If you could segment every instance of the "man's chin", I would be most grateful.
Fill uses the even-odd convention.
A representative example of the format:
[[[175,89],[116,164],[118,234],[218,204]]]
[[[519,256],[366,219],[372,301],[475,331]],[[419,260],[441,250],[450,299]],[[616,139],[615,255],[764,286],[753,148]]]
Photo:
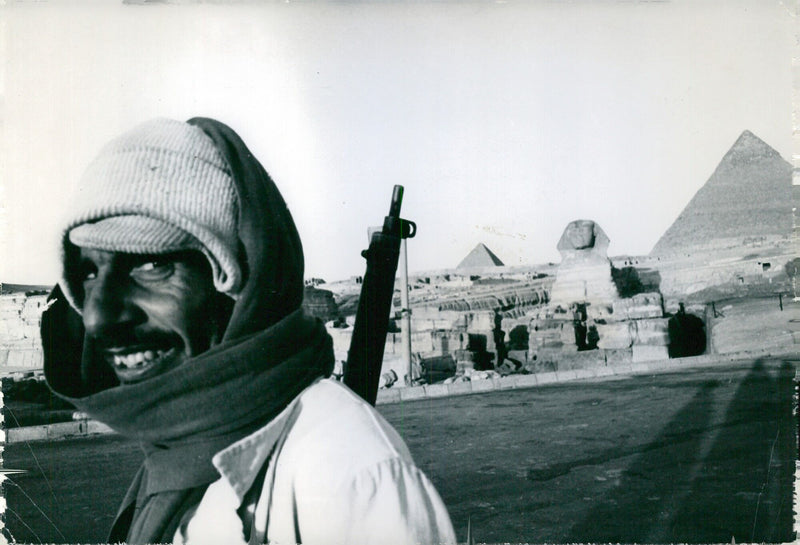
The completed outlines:
[[[156,358],[144,359],[132,363],[111,359],[109,363],[117,377],[122,384],[134,384],[160,375],[179,366],[188,356],[182,351],[176,348],[173,348],[165,352],[158,354]]]

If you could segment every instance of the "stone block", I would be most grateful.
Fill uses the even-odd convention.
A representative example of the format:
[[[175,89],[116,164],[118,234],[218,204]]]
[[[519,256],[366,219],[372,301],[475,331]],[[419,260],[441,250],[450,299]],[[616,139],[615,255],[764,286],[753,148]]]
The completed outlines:
[[[613,302],[613,311],[614,319],[618,321],[627,320],[634,320],[650,318],[659,318],[663,316],[663,304],[661,294],[655,292],[651,293],[640,293],[626,299],[620,299]]]
[[[514,375],[515,379],[515,387],[520,388],[536,386],[539,382],[536,374],[529,374],[525,375]]]
[[[527,360],[527,356],[528,352],[527,350],[509,350],[507,356],[509,358],[520,362],[524,364]]]
[[[426,397],[442,397],[448,395],[448,385],[442,384],[430,384],[424,386],[424,389]]]
[[[549,318],[538,319],[532,320],[529,326],[530,333],[537,332],[544,332],[553,329],[559,329],[564,320],[558,320],[548,317]]]
[[[7,363],[7,366],[12,367],[24,367],[24,351],[20,350],[13,350],[9,352]]]
[[[516,377],[513,375],[509,376],[499,378],[499,389],[512,389],[516,387]],[[475,389],[473,386],[473,392]]]
[[[399,389],[401,401],[407,401],[425,398],[425,392],[424,387],[420,386],[416,386],[412,387],[408,387]]]
[[[542,349],[530,354],[528,362],[523,366],[532,373],[538,373],[554,371],[558,368],[560,362],[564,357],[560,349]]]
[[[668,318],[651,318],[637,320],[630,322],[633,330],[633,345],[639,345],[666,346],[670,341],[668,327]]]
[[[11,443],[28,442],[46,440],[48,436],[47,430],[47,426],[32,426],[28,427],[11,428],[6,431],[6,442]]]
[[[477,354],[475,351],[463,349],[458,349],[453,352],[454,358],[457,363],[464,363],[469,362],[474,364],[477,359]]]
[[[96,435],[102,433],[115,433],[113,430],[101,422],[99,422],[96,420],[86,420],[86,435]]]
[[[378,391],[376,400],[376,404],[393,403],[399,402],[401,399],[400,389],[394,388],[387,389],[382,389]]]
[[[0,298],[0,311],[16,312],[20,313],[23,307],[24,303],[24,298],[20,299],[13,296],[3,295]]]
[[[539,373],[535,375],[537,377],[537,381],[539,385],[545,384],[554,383],[558,381],[558,376],[557,372],[546,372],[544,373]]]
[[[559,334],[548,337],[531,337],[529,344],[529,351],[538,351],[544,349],[550,349],[561,350],[564,346]]]
[[[572,259],[563,259],[556,273],[556,279],[552,287],[551,296],[551,303],[569,305],[570,303],[583,301],[596,302],[610,302],[619,296],[612,280],[610,260],[599,256],[585,256],[577,254]]]
[[[412,318],[412,328],[418,331],[424,331],[431,330],[435,329],[434,324],[434,319],[426,319]]]
[[[551,305],[552,312],[547,314],[547,320],[555,324],[560,323],[564,321],[574,321],[574,314],[571,308],[571,304],[564,304],[562,305]]]
[[[577,377],[576,370],[560,370],[556,372],[557,380],[560,382],[575,380]]]
[[[655,370],[666,369],[671,367],[671,360],[667,359],[661,359],[659,360],[647,362],[651,370]]]
[[[86,434],[100,434],[115,433],[110,427],[103,423],[93,420],[86,420]]]
[[[668,352],[668,348],[665,346],[635,345],[632,348],[632,362],[640,362],[662,360],[669,358]]]
[[[333,341],[333,346],[334,352],[345,354],[348,352],[352,335],[352,328],[344,329],[332,328],[328,327],[326,329]]]
[[[4,344],[17,340],[25,338],[24,331],[24,326],[23,322],[16,320],[3,320],[3,335],[0,339],[0,341]]]
[[[601,365],[605,365],[605,358],[602,350],[590,350],[588,351],[582,351],[567,355],[562,355],[558,360],[558,366],[557,370],[562,371],[577,369],[590,368],[596,367]]]
[[[456,365],[456,374],[466,374],[472,371],[474,371],[475,367],[475,361],[458,361]]]
[[[448,393],[452,395],[461,395],[465,394],[472,393],[473,389],[473,381],[465,381],[463,382],[455,382],[447,385]],[[477,382],[486,382],[486,380],[480,381],[474,381]]]
[[[22,310],[20,314],[23,319],[27,321],[38,322],[42,314],[46,307],[46,296],[31,296],[24,302]]]
[[[4,349],[0,349],[0,367],[3,367],[7,365],[7,363],[9,351]]]
[[[433,339],[430,332],[420,332],[412,333],[411,337],[412,345],[414,351],[425,352],[434,351],[434,344]]]
[[[622,349],[630,347],[633,341],[630,327],[628,322],[615,322],[606,324],[596,324],[597,331],[599,336],[598,348],[603,349]]]
[[[591,322],[594,321],[602,321],[609,322],[619,319],[614,315],[613,306],[609,304],[597,304],[590,304],[586,306],[586,311],[587,321]]]
[[[592,378],[596,376],[595,369],[589,368],[584,368],[580,369],[576,369],[572,371],[575,375],[575,379],[583,379]]]
[[[66,422],[47,425],[47,439],[57,439],[86,434],[86,421],[82,420],[80,421]]]
[[[471,320],[469,320],[468,330],[471,332],[474,331],[483,332],[487,331],[491,332],[494,327],[494,311],[482,311],[480,312],[476,312],[471,315]]]
[[[613,366],[629,363],[632,361],[632,351],[631,347],[626,349],[604,350],[606,365]]]
[[[41,346],[41,341],[38,339],[27,339],[23,338],[23,339],[16,340],[5,343],[4,348],[11,350],[26,350],[39,349]]]
[[[6,352],[12,356],[7,356],[5,365],[16,367],[35,368],[39,368],[43,367],[43,354],[41,348],[34,348],[30,346],[11,349]]]
[[[599,367],[593,370],[594,373],[596,377],[598,377],[611,376],[615,374],[614,369],[604,366],[603,367]]]
[[[493,390],[500,390],[500,379],[490,379],[488,380],[474,380],[470,382],[471,387],[473,392],[489,392]]]
[[[564,322],[560,329],[560,340],[565,348],[574,346],[577,351],[577,347],[575,334],[575,325],[571,322]]]

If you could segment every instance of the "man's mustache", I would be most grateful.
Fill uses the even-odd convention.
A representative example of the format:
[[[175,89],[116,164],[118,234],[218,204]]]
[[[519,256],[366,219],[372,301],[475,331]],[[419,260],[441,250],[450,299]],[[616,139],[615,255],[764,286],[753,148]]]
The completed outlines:
[[[181,337],[173,332],[154,330],[126,329],[110,332],[106,332],[94,338],[97,347],[101,350],[106,350],[131,346],[140,346],[165,348],[169,348],[182,345],[183,341]]]

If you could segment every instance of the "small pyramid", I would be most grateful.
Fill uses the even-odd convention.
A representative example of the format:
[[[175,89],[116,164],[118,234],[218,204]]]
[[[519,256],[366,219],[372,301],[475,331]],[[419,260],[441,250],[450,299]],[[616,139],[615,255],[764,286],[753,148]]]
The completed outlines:
[[[785,243],[792,233],[792,167],[779,153],[752,133],[746,130],[740,136],[723,158],[711,176],[658,241],[651,252],[652,257],[683,257],[747,246],[756,241],[761,244]]]
[[[503,262],[490,250],[482,243],[479,243],[459,264],[456,268],[475,268],[480,267],[503,266]]]

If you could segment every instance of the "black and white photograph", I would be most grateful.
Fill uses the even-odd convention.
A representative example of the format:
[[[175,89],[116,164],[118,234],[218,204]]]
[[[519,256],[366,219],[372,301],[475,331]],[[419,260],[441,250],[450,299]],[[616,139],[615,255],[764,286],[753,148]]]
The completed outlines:
[[[1,543],[351,544],[560,543],[790,543],[798,540],[798,365],[800,361],[800,174],[795,174],[800,5],[781,1],[395,1],[6,0],[0,7],[0,372],[2,382]]]

